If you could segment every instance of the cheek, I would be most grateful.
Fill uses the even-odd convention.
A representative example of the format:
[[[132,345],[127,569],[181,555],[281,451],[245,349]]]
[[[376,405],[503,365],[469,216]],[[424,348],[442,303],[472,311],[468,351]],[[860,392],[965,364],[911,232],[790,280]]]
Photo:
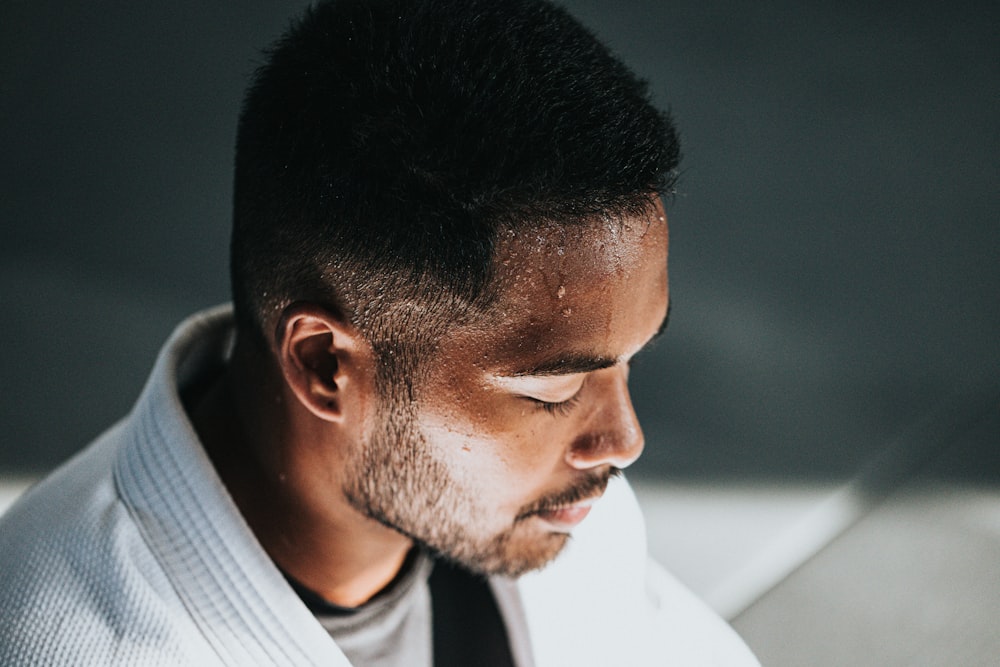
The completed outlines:
[[[437,418],[427,416],[421,425],[428,443],[438,460],[447,466],[453,479],[465,487],[495,498],[499,496],[521,497],[525,493],[550,486],[553,475],[559,470],[563,449],[559,444],[569,437],[558,425],[558,420],[528,405],[496,411],[489,419],[459,420],[454,416]]]
[[[553,415],[526,400],[508,396],[498,402],[499,407],[490,425],[505,443],[507,457],[511,465],[543,474],[550,474],[556,471],[565,451],[566,447],[577,427],[574,416]]]
[[[438,418],[430,417],[424,420],[421,427],[429,447],[431,455],[447,468],[451,477],[457,482],[465,486],[488,481],[503,472],[506,468],[503,442],[492,437],[476,424],[457,419],[453,415]]]

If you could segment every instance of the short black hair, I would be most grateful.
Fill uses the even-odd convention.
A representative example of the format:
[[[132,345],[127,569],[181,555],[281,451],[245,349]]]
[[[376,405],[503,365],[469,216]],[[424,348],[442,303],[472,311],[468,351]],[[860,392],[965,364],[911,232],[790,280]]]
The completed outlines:
[[[423,329],[483,297],[490,283],[497,230],[547,222],[570,224],[647,209],[651,194],[670,191],[679,158],[677,135],[667,115],[652,105],[645,85],[564,9],[542,0],[334,0],[313,6],[270,48],[245,97],[237,135],[231,272],[235,313],[240,332],[260,336],[287,303],[318,300],[338,309],[371,339],[377,353],[401,363],[399,347],[410,336],[404,328]],[[419,318],[400,316],[399,304],[415,304]]]

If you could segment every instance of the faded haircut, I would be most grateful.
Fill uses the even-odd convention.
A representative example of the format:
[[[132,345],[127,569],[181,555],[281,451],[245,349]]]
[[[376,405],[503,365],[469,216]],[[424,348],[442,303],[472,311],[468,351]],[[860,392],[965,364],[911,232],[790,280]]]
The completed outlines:
[[[543,0],[334,0],[311,7],[269,49],[246,94],[239,122],[236,150],[231,275],[239,334],[266,341],[280,311],[292,301],[320,302],[342,314],[371,341],[385,382],[409,391],[412,377],[440,334],[489,303],[498,233],[546,223],[571,224],[647,211],[651,194],[671,192],[679,156],[677,136],[668,116],[651,104],[646,86],[590,32],[561,8]]]

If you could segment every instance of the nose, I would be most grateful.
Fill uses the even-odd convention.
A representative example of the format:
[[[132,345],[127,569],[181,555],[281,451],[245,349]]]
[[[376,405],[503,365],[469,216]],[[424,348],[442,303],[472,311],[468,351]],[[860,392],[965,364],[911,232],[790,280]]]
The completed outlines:
[[[623,469],[635,461],[640,455],[644,446],[644,437],[632,404],[627,384],[628,368],[623,363],[613,367],[595,372],[591,379],[593,383],[593,409],[586,420],[583,430],[573,441],[567,451],[566,458],[568,464],[577,469],[587,469],[608,465]]]

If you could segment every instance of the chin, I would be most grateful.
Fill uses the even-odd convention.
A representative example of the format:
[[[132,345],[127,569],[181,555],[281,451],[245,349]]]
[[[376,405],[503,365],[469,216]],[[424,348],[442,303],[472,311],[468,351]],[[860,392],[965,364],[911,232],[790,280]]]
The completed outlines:
[[[502,576],[516,578],[529,572],[543,568],[560,554],[571,537],[565,533],[530,531],[520,529],[526,526],[519,526],[513,530],[491,540],[489,545],[462,545],[458,548],[446,550],[431,549],[451,561],[455,562],[472,571],[485,576]]]

